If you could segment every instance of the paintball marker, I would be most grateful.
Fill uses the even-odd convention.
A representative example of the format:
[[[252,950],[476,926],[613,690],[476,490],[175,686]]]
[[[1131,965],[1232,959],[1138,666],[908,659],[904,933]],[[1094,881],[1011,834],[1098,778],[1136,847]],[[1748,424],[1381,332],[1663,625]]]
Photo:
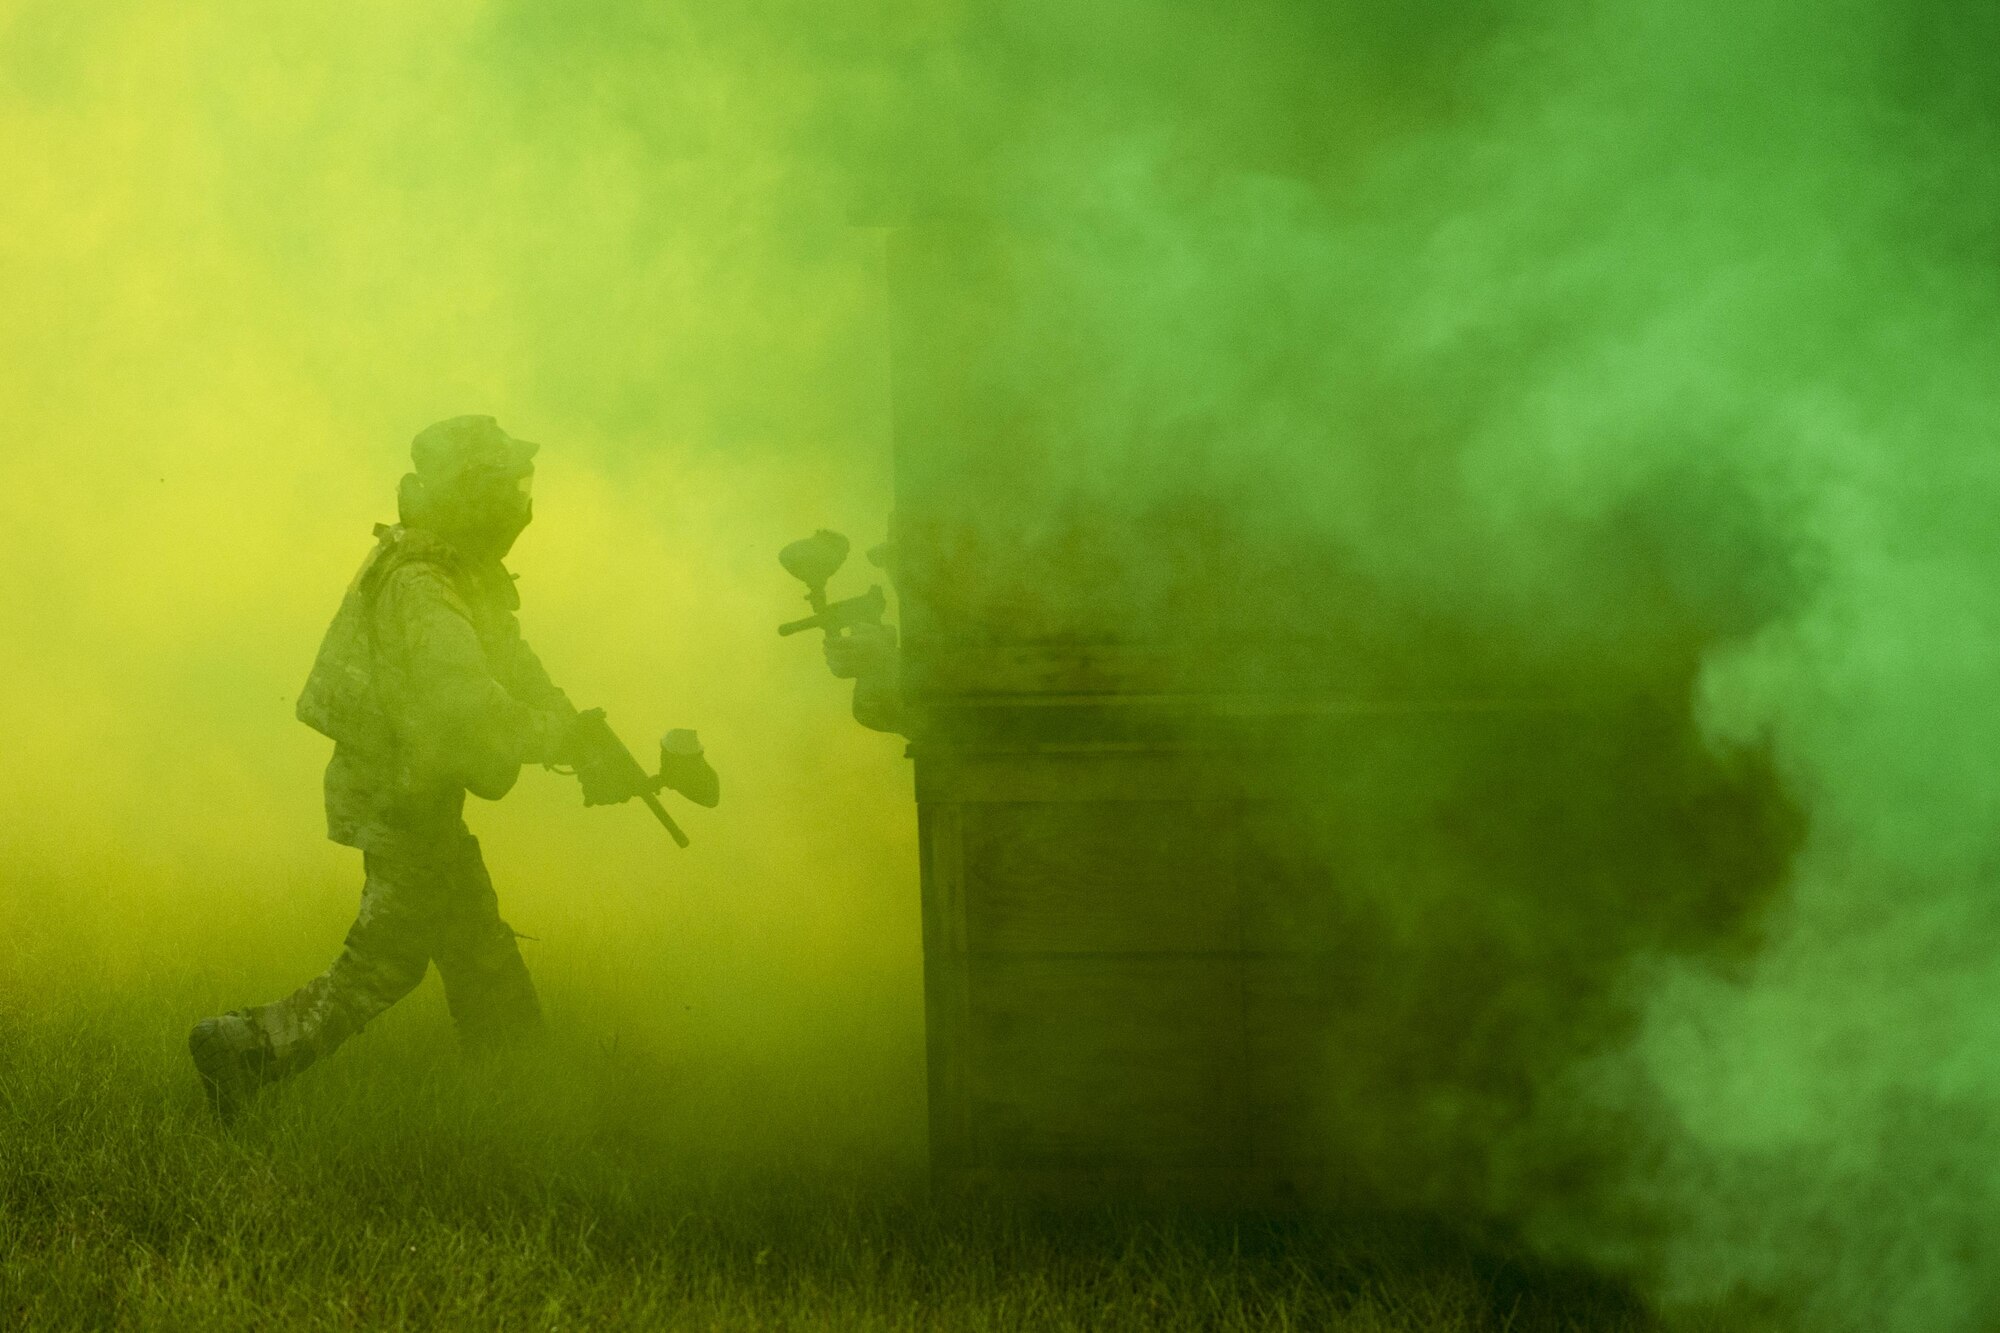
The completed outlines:
[[[844,564],[850,548],[849,540],[839,533],[821,529],[812,536],[789,544],[779,553],[780,564],[808,587],[806,597],[814,615],[781,625],[777,631],[782,637],[818,628],[831,640],[859,625],[880,625],[887,601],[880,585],[872,586],[866,594],[829,604],[826,594],[826,583]]]
[[[713,769],[706,762],[694,732],[683,730],[670,731],[661,741],[661,769],[659,775],[647,774],[609,725],[603,709],[594,709],[578,714],[573,739],[575,757],[574,770],[581,782],[586,806],[621,803],[636,794],[682,849],[689,845],[689,839],[655,795],[665,786],[681,792],[697,803],[711,808],[719,801],[719,784]]]

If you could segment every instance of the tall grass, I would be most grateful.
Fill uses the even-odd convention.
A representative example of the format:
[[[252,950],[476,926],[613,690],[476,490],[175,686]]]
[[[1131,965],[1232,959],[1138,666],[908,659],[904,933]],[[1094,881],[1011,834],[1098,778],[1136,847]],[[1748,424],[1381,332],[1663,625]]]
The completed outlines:
[[[794,1133],[785,1148],[740,1128],[774,1107],[729,1103],[733,1087],[659,1059],[607,1048],[559,1022],[543,1047],[482,1066],[460,1062],[433,1002],[393,1014],[335,1059],[267,1097],[230,1133],[209,1123],[181,1048],[190,996],[132,994],[95,1003],[51,999],[0,1010],[0,1326],[39,1329],[1202,1329],[1330,1329],[1362,1333],[1639,1328],[1617,1297],[1584,1285],[1554,1283],[1406,1229],[1290,1219],[1067,1211],[930,1200],[915,1152],[835,1134]]]

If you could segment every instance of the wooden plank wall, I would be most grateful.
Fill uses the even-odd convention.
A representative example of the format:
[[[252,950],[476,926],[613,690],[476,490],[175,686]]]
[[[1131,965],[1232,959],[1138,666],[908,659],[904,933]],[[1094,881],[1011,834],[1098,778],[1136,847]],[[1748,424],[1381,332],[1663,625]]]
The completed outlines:
[[[1190,796],[1190,755],[1170,751],[945,757],[920,767],[934,1168],[942,1184],[1048,1195],[1108,1194],[1260,1200],[1296,1195],[1309,1168],[1302,1132],[1326,1073],[1317,1054],[1328,993],[1324,958],[1300,953],[1277,902],[1292,890],[1263,876],[1244,837],[1246,810],[1271,798]]]

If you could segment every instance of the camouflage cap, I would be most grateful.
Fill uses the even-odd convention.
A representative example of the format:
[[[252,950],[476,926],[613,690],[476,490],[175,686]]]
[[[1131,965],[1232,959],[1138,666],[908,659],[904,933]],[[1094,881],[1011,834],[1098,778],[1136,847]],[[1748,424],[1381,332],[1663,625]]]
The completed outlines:
[[[413,440],[411,453],[417,472],[427,480],[451,481],[476,468],[492,468],[507,476],[521,476],[533,471],[532,459],[540,445],[506,435],[491,415],[465,415],[441,421],[425,428]]]

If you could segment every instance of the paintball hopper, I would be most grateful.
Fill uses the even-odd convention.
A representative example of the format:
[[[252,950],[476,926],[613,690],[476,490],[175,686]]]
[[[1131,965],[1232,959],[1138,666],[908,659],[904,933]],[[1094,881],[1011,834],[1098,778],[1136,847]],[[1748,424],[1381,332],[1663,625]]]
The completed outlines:
[[[706,808],[714,808],[719,802],[719,777],[707,760],[696,733],[687,729],[674,729],[661,736],[658,785],[677,792],[691,801]]]
[[[779,559],[785,570],[807,585],[809,599],[817,595],[816,611],[823,610],[824,589],[827,582],[845,564],[850,548],[849,540],[840,533],[822,529],[812,536],[791,543],[780,552]]]

